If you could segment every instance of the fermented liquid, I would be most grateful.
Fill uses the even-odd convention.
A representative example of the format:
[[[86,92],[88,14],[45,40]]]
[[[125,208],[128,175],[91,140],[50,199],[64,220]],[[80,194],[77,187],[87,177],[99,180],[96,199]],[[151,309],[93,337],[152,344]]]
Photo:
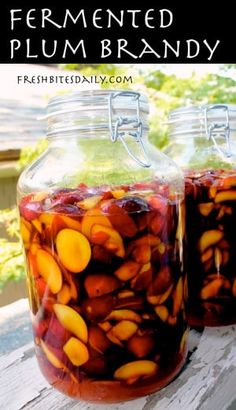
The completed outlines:
[[[177,375],[185,360],[187,331],[185,305],[187,283],[183,267],[182,243],[184,234],[182,198],[172,197],[167,187],[154,183],[114,187],[90,188],[82,184],[75,189],[59,189],[49,194],[41,192],[23,197],[20,203],[21,229],[27,259],[30,296],[36,352],[41,369],[50,383],[70,396],[91,401],[113,402],[130,399],[150,393],[164,386]]]

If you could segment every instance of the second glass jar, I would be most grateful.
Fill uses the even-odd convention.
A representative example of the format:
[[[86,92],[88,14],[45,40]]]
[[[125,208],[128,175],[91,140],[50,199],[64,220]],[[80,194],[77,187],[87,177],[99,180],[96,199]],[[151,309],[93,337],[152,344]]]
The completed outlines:
[[[236,192],[236,106],[219,104],[196,107],[182,108],[172,111],[169,117],[170,142],[165,152],[181,166],[185,173],[186,216],[187,250],[186,254],[189,288],[189,323],[193,326],[218,326],[236,323]]]

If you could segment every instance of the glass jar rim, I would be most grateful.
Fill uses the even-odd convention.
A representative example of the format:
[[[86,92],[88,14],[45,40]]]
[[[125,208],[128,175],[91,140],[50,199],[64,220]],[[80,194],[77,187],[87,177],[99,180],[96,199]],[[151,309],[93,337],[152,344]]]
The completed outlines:
[[[215,108],[217,108],[224,107],[228,109],[229,114],[236,119],[236,104],[223,104],[218,103],[220,104],[213,104],[195,105],[184,107],[180,107],[170,111],[168,118],[168,122],[169,124],[181,121],[182,120],[181,116],[189,116],[190,119],[195,120],[199,120],[204,117],[206,109],[207,110],[212,110],[212,113]],[[217,111],[215,111],[215,118],[219,117],[219,114],[217,117]]]
[[[136,109],[136,99],[139,98],[140,108],[141,111],[147,114],[149,113],[149,107],[148,100],[145,94],[142,93],[124,89],[92,89],[90,90],[85,90],[69,92],[59,95],[55,96],[50,99],[47,107],[47,111],[46,118],[49,118],[54,115],[57,115],[74,111],[80,111],[87,110],[89,105],[90,110],[101,111],[107,109],[111,96],[116,99],[116,107],[120,109],[126,109],[128,104],[129,109]],[[73,109],[73,104],[77,105]],[[119,99],[114,97],[119,96]]]
[[[226,130],[230,133],[236,131],[236,105],[230,104],[207,104],[196,106],[181,107],[173,110],[169,113],[167,124],[171,129],[171,136],[184,135],[188,134],[195,135],[199,137],[204,137],[208,136],[209,132],[220,133]]]
[[[147,96],[141,93],[130,90],[93,90],[71,92],[56,96],[49,101],[45,118],[47,119],[47,135],[49,138],[78,131],[84,133],[100,131],[104,132],[109,131],[112,135],[117,127],[122,128],[122,131],[129,132],[135,131],[136,128],[142,128],[145,133],[148,129],[148,123],[149,105]]]

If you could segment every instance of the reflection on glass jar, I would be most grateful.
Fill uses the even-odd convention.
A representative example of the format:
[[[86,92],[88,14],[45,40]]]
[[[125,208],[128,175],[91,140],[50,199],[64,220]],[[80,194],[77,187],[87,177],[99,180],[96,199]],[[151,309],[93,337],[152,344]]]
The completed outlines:
[[[236,258],[235,254],[236,244],[235,234],[236,220],[236,106],[215,105],[214,106],[194,107],[176,110],[170,114],[171,142],[166,151],[185,170],[186,212],[187,251],[187,264],[189,291],[190,324],[194,326],[216,326],[236,323]]]
[[[134,93],[118,93],[111,105],[111,91],[90,93],[78,93],[54,99],[49,107],[49,132],[51,136],[48,151],[24,172],[19,182],[19,206],[21,218],[21,230],[27,259],[29,292],[36,351],[41,370],[49,382],[67,395],[80,399],[98,402],[112,402],[130,399],[156,391],[172,380],[180,370],[185,361],[187,333],[185,306],[187,282],[184,272],[183,253],[184,222],[183,183],[182,175],[173,162],[147,143],[138,147],[135,134],[136,116],[141,115],[144,137],[147,132],[147,102],[144,96]],[[109,120],[127,114],[122,132],[123,144],[119,140],[119,128],[117,141],[111,142]],[[140,111],[137,115],[137,98],[140,99]]]

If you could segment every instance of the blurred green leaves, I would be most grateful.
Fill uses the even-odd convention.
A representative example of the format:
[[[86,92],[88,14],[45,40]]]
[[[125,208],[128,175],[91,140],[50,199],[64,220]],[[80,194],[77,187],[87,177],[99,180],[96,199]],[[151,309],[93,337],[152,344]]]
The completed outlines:
[[[44,137],[37,142],[35,146],[30,146],[24,147],[21,151],[20,156],[17,167],[18,167],[19,171],[23,170],[25,167],[27,165],[34,161],[37,158],[44,152],[48,145],[48,142]]]
[[[25,269],[24,260],[20,238],[18,219],[18,215],[16,207],[0,211],[0,227],[4,229],[9,237],[10,241],[5,238],[0,238],[0,289],[9,281],[17,281],[23,279],[25,276]]]

